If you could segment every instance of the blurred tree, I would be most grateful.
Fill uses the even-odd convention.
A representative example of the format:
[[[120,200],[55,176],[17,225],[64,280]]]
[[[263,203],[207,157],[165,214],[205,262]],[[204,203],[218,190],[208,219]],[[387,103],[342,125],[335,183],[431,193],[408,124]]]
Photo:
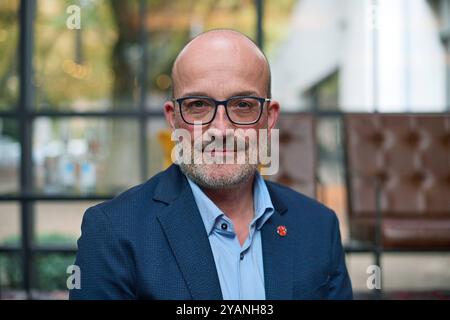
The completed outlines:
[[[139,65],[142,60],[142,55],[143,51],[140,42],[140,37],[141,33],[139,15],[139,5],[138,1],[111,0],[110,3],[116,28],[117,36],[116,41],[111,52],[111,64],[114,76],[112,94],[112,110],[118,110],[129,109],[131,104],[137,102],[136,98],[139,94]],[[134,165],[139,166],[139,144],[136,138],[137,136],[136,131],[130,129],[130,123],[119,120],[112,120],[112,141],[111,145],[109,166],[108,183],[113,189],[121,190],[125,186],[129,186],[140,179],[138,170],[134,170],[124,173],[121,169],[129,167],[130,155],[133,155]]]
[[[133,96],[138,88],[138,80],[137,75],[138,65],[133,65],[134,60],[133,54],[137,54],[138,58],[142,58],[142,49],[139,42],[140,38],[140,27],[138,1],[132,1],[112,0],[110,1],[117,34],[116,42],[113,46],[111,54],[111,63],[114,75],[113,90],[112,92],[114,109],[118,109],[127,108],[129,103],[134,100]],[[142,59],[137,59],[138,64]]]
[[[18,83],[17,70],[18,22],[17,18],[18,14],[18,0],[14,0],[12,1],[4,1],[0,2],[0,110],[8,109],[15,106],[17,103]]]

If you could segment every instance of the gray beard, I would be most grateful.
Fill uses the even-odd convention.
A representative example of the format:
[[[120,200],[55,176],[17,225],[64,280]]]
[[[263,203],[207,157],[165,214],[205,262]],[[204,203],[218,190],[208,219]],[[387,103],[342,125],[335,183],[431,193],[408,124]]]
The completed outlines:
[[[224,176],[220,175],[215,176],[214,173],[208,172],[208,166],[226,166],[226,164],[215,165],[217,164],[210,165],[206,164],[188,164],[180,163],[179,166],[182,172],[189,178],[198,185],[205,188],[217,190],[234,188],[243,184],[253,177],[258,168],[258,164],[243,164],[238,166],[238,169],[230,174]]]

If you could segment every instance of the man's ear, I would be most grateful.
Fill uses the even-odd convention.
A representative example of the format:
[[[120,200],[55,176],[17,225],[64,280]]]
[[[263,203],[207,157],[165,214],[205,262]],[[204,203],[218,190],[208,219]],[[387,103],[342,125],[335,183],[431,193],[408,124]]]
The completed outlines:
[[[277,122],[279,116],[280,110],[280,104],[277,102],[279,101],[272,100],[274,101],[270,101],[267,108],[268,115],[267,116],[268,126],[269,136],[271,132],[271,131],[275,126]]]
[[[169,126],[172,130],[175,129],[175,109],[174,102],[172,101],[166,101],[164,104],[164,114],[167,122]]]

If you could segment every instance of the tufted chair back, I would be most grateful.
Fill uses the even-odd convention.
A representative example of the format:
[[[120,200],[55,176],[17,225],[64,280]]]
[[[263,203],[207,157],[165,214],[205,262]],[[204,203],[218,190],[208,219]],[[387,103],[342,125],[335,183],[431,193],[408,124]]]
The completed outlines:
[[[316,185],[315,174],[316,170],[315,133],[315,124],[314,115],[307,113],[298,113],[294,114],[281,114],[278,123],[280,143],[279,153],[280,153],[279,171],[276,175],[264,177],[267,179],[289,186],[295,190],[311,197],[315,197],[316,189]]]
[[[376,204],[376,183],[379,182],[379,204],[382,214],[382,240],[385,247],[450,247],[450,115],[384,114],[346,114],[345,119],[345,131],[349,217],[351,237],[357,240],[374,240],[374,220]]]

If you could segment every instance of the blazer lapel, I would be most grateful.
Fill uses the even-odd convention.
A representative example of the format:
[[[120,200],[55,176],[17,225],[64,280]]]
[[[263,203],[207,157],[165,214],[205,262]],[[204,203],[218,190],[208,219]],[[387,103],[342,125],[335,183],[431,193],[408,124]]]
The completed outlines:
[[[262,233],[262,243],[266,299],[271,300],[278,300],[285,299],[289,300],[293,298],[293,260],[291,247],[293,246],[292,239],[289,235],[289,226],[285,213],[288,209],[282,202],[268,183],[266,183],[275,209],[274,213],[261,229]],[[288,232],[285,236],[280,236],[277,232],[278,226],[285,226]]]
[[[161,180],[155,191],[154,199],[165,202],[169,205],[157,213],[157,218],[161,225],[191,294],[193,299],[204,300],[217,300],[222,299],[220,284],[215,265],[214,259],[205,228],[191,191],[185,178],[179,170],[178,166],[172,165],[161,178]]]

